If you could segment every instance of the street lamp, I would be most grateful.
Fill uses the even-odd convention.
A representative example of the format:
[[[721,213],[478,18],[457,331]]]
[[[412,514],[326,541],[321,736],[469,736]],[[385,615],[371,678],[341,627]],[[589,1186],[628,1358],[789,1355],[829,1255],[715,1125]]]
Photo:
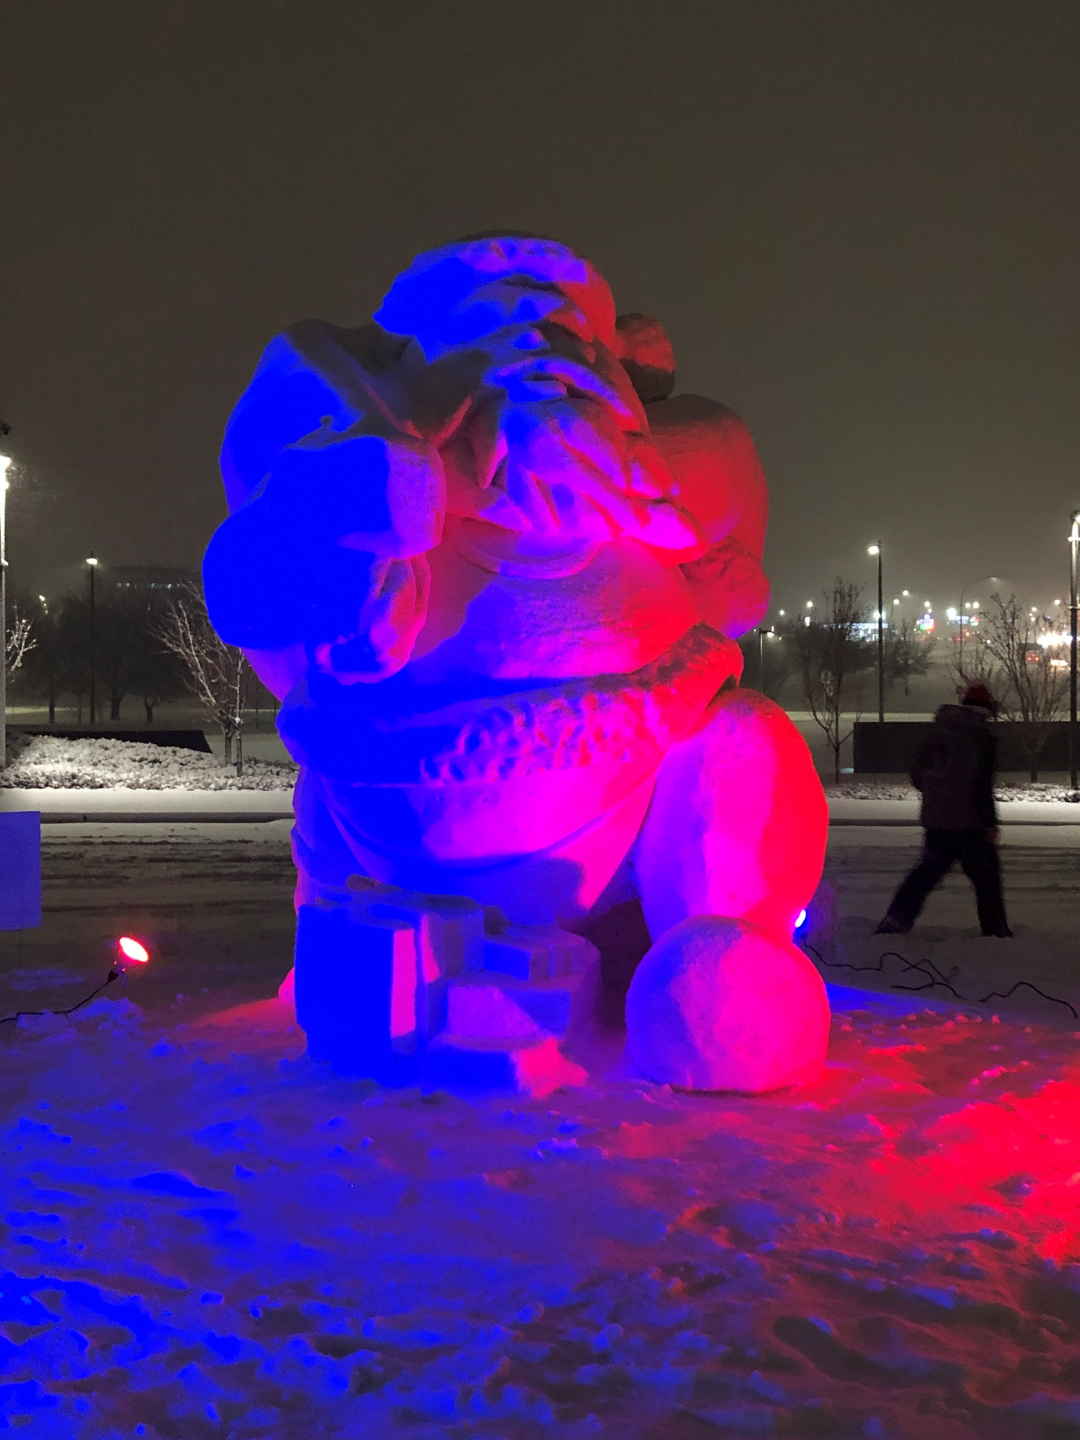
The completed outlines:
[[[6,618],[6,496],[9,483],[6,473],[12,461],[7,455],[0,455],[0,770],[6,766],[6,675],[7,653]]]
[[[98,561],[92,553],[86,560],[89,574],[90,634],[90,676],[89,715],[91,728],[96,724],[96,669],[95,636],[96,614],[95,578]]]
[[[1078,544],[1080,540],[1080,509],[1071,513],[1071,526],[1069,538],[1071,556],[1070,571],[1070,692],[1069,753],[1070,787],[1075,798],[1077,788],[1077,773],[1078,753],[1076,733],[1077,725],[1077,612]]]
[[[965,596],[971,588],[988,580],[995,584],[1001,583],[1000,578],[992,575],[985,575],[968,582],[962,589],[960,598],[959,615],[959,646],[958,671],[962,682],[966,684],[966,679],[963,668],[963,659],[965,603]],[[978,602],[974,603],[973,608],[978,608]]]
[[[877,614],[878,636],[878,722],[884,724],[885,712],[884,646],[882,548],[879,543],[869,545],[867,553],[877,558]]]

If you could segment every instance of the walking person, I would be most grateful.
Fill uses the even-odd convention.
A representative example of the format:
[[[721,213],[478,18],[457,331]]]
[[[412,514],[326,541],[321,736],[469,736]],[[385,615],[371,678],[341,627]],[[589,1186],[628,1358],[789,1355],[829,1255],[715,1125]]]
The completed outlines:
[[[920,820],[925,832],[923,852],[919,861],[899,887],[876,934],[905,934],[911,930],[928,896],[958,860],[975,889],[978,917],[983,936],[1011,937],[1004,906],[997,843],[997,823],[993,786],[997,747],[988,722],[997,715],[997,704],[984,684],[972,684],[960,703],[941,706],[910,776],[922,796]]]

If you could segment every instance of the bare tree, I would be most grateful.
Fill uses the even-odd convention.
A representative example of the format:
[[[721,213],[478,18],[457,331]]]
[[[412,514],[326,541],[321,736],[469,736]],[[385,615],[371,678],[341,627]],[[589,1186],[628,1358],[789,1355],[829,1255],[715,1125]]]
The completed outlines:
[[[13,605],[6,626],[6,639],[4,660],[6,677],[10,680],[22,665],[25,658],[36,646],[36,641],[33,635],[33,624],[29,618],[20,613],[18,607]]]
[[[225,645],[212,627],[201,591],[193,584],[182,592],[180,598],[170,599],[155,631],[161,645],[179,661],[187,690],[199,703],[206,717],[220,727],[224,740],[225,762],[230,764],[236,740],[238,771],[241,767],[241,732],[252,673],[240,649]]]
[[[78,724],[82,725],[84,709],[89,694],[90,666],[90,606],[84,593],[70,593],[61,598],[56,617],[56,641],[55,674],[49,681],[49,689],[58,684],[59,692],[68,694],[74,702]]]
[[[1069,673],[1062,644],[1055,642],[1055,626],[1048,617],[1026,610],[1012,594],[1006,601],[996,592],[982,614],[978,634],[965,644],[964,673],[955,672],[964,686],[978,680],[986,684],[998,701],[1005,718],[1016,723],[1032,781],[1037,780],[1040,761],[1054,721],[1061,717],[1068,689]]]
[[[936,644],[935,637],[919,632],[905,617],[899,628],[888,631],[885,637],[885,674],[887,686],[902,681],[905,696],[909,695],[910,678],[925,675],[929,672]]]
[[[860,637],[859,628],[865,621],[865,611],[861,601],[862,587],[838,577],[825,597],[824,608],[805,617],[803,626],[794,626],[792,638],[799,657],[805,699],[814,719],[824,733],[833,757],[834,781],[839,783],[841,747],[853,732],[853,724],[861,715],[862,697],[859,676],[874,663],[874,646]],[[845,716],[851,716],[851,726],[845,731]]]
[[[107,605],[99,609],[99,670],[110,695],[113,719],[120,719],[120,706],[125,696],[131,694],[143,702],[147,725],[152,723],[156,706],[185,692],[178,656],[163,646],[158,632],[169,616],[169,602],[160,589],[117,589],[109,598]]]
[[[55,724],[57,704],[64,689],[63,659],[59,642],[59,611],[55,608],[51,609],[44,601],[40,601],[34,620],[34,633],[35,643],[32,653],[27,656],[17,681],[18,687],[26,698],[36,701],[44,701],[48,708],[49,724]]]

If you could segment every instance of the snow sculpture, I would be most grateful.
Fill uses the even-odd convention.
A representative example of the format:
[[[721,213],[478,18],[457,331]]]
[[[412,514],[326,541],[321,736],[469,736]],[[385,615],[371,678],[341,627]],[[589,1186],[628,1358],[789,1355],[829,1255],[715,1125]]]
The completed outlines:
[[[741,922],[740,927],[706,925],[690,945],[698,995],[702,970],[783,977],[746,993],[747,1016],[731,986],[699,1066],[674,1065],[637,1003],[656,967],[648,956],[629,998],[630,1044],[645,1074],[698,1088],[768,1089],[821,1070],[828,1015],[821,981],[790,936],[820,877],[828,816],[805,744],[775,704],[737,688],[742,662],[735,639],[761,620],[769,597],[761,562],[767,513],[765,480],[747,428],[725,407],[697,396],[674,396],[674,355],[661,326],[641,315],[617,316],[608,286],[590,263],[556,241],[502,234],[459,241],[421,256],[394,282],[372,324],[348,331],[312,320],[272,341],[229,423],[221,461],[231,514],[213,537],[203,565],[208,605],[222,638],[241,647],[282,704],[278,729],[302,769],[295,796],[298,924],[297,1011],[317,1052],[323,1024],[338,1027],[323,1049],[339,1065],[386,1071],[402,1053],[431,1054],[461,991],[483,989],[499,936],[456,972],[421,937],[444,896],[467,898],[527,950],[557,926],[580,929],[616,904],[638,896],[654,942],[703,916]],[[748,1071],[736,1051],[753,1028],[774,1028],[789,1011],[807,1022],[784,1030],[797,1050]],[[461,1000],[496,1033],[471,1036],[474,1051],[520,1045],[500,998]],[[355,1042],[366,982],[342,978],[342,964],[378,976],[380,1060],[367,1059],[375,1038]],[[372,912],[371,886],[392,887],[378,904],[411,907],[412,918]],[[407,1023],[389,1020],[394,1003],[412,1007]]]

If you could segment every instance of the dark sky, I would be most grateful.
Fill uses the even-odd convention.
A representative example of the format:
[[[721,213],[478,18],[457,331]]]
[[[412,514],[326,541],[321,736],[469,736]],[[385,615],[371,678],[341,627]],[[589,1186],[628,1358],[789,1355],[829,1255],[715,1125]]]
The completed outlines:
[[[416,252],[460,234],[505,226],[560,236],[597,261],[622,308],[650,311],[667,325],[679,359],[680,384],[732,404],[752,427],[770,477],[773,508],[768,559],[777,604],[800,603],[838,573],[870,580],[867,541],[883,538],[889,591],[908,586],[945,605],[964,582],[992,570],[1038,602],[1062,594],[1068,512],[1080,499],[1080,8],[1071,0],[816,3],[812,0],[652,0],[364,4],[358,0],[6,0],[0,28],[0,412],[14,428],[7,446],[16,457],[9,540],[15,583],[60,585],[90,549],[112,563],[194,564],[224,510],[215,461],[224,421],[267,340],[286,323],[313,314],[346,325],[366,320],[392,277]]]

